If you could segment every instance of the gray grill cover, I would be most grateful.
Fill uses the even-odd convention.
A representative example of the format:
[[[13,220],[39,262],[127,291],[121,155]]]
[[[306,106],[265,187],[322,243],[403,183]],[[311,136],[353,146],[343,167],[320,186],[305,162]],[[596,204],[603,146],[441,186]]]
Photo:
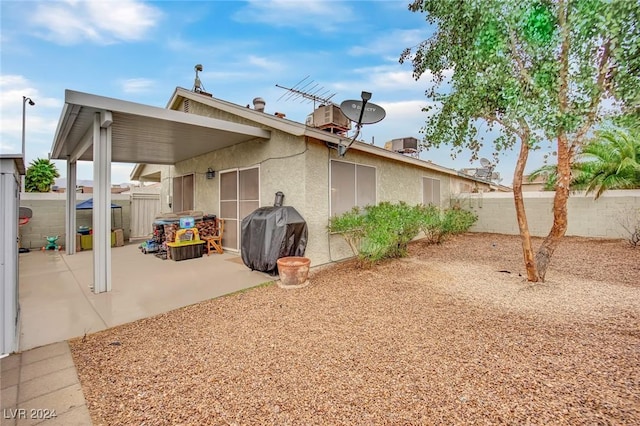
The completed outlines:
[[[305,221],[299,213],[292,206],[276,206],[272,207],[263,207],[256,210],[243,219],[241,225],[241,254],[244,264],[251,269],[276,274],[277,270],[277,259],[288,256],[304,256],[307,243],[308,229]]]

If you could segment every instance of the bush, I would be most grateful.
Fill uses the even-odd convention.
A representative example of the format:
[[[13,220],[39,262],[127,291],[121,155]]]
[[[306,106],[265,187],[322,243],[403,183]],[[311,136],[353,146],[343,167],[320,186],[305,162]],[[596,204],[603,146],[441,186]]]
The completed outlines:
[[[409,243],[420,231],[417,209],[402,202],[395,204],[383,202],[373,206],[368,206],[363,209],[355,208],[348,212],[332,218],[329,225],[329,231],[342,234],[356,256],[365,263],[373,263],[385,258],[401,257],[406,256]]]
[[[640,247],[640,209],[635,210],[630,208],[625,214],[623,218],[620,223],[627,233],[628,235],[627,240],[631,246],[631,247],[635,248]]]
[[[375,262],[384,258],[394,258],[407,256],[408,244],[420,231],[416,208],[410,206],[403,202],[396,204],[383,202],[375,206],[366,206],[365,211],[366,232],[361,252],[367,261]]]
[[[441,243],[447,236],[465,232],[476,222],[477,218],[472,212],[456,208],[444,210],[432,205],[427,206],[419,205],[412,207],[403,202],[396,203],[382,202],[374,206],[368,206],[363,209],[357,207],[338,216],[331,218],[328,228],[330,232],[342,234],[354,253],[361,262],[370,264],[386,258],[395,258],[407,256],[408,250],[408,243],[422,231],[429,243]]]
[[[477,217],[473,212],[457,208],[451,208],[443,211],[436,206],[431,205],[427,206],[418,206],[420,230],[424,233],[427,243],[432,244],[441,244],[448,236],[466,232],[477,221]]]
[[[361,241],[365,231],[365,227],[364,216],[359,207],[354,207],[353,209],[338,216],[331,217],[328,229],[331,232],[342,234],[355,255],[359,255]]]

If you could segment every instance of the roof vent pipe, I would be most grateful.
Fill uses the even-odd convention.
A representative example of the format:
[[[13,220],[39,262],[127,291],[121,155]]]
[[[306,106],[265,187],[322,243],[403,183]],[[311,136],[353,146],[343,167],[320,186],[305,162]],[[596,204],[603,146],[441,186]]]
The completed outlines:
[[[265,106],[266,104],[263,98],[259,97],[257,97],[253,99],[253,103],[255,111],[264,112]]]

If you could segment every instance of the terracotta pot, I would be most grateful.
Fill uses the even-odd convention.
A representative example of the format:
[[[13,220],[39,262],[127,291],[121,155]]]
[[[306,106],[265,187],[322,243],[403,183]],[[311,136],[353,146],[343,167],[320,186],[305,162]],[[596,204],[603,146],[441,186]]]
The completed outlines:
[[[307,282],[310,262],[310,259],[305,257],[292,256],[290,257],[285,257],[277,259],[277,264],[280,280],[284,286],[289,286],[302,285]]]

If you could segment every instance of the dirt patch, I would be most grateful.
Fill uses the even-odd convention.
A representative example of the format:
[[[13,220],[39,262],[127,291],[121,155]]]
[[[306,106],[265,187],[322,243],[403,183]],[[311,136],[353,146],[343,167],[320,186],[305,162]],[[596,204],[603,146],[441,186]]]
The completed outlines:
[[[168,424],[640,424],[640,288],[639,278],[640,251],[629,248],[623,242],[567,238],[555,254],[546,284],[532,286],[525,281],[517,237],[467,233],[439,246],[412,245],[410,258],[386,262],[369,269],[356,269],[351,261],[312,272],[310,287],[287,291],[272,285],[202,303],[71,341],[72,351],[94,424]]]

